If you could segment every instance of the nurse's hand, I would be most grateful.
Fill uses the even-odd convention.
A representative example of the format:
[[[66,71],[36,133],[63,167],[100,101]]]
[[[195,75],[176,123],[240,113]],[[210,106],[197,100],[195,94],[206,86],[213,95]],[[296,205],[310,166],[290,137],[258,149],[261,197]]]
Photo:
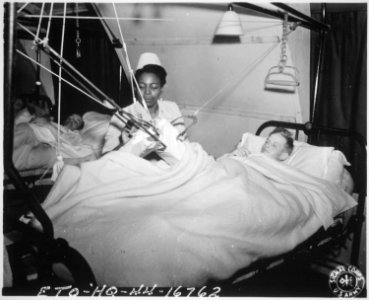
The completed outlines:
[[[160,143],[152,139],[148,134],[141,130],[139,130],[134,133],[132,138],[117,151],[122,151],[131,153],[141,157],[144,157],[152,152],[157,150],[160,146]]]

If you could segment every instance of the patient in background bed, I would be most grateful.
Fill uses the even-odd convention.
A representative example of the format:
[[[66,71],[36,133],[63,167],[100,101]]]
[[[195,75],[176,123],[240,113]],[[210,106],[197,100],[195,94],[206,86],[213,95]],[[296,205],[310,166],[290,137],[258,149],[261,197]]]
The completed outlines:
[[[294,146],[293,141],[292,134],[286,129],[282,127],[277,127],[271,132],[263,145],[260,152],[270,157],[279,161],[283,161],[287,159],[291,155]],[[230,154],[230,156],[242,157],[246,157],[250,154],[246,148],[241,146],[239,147]]]
[[[74,164],[95,159],[96,158],[92,149],[89,145],[83,144],[82,138],[78,130],[83,127],[83,121],[81,117],[77,115],[73,115],[67,118],[64,126],[60,125],[60,135],[58,132],[58,124],[53,121],[50,113],[52,106],[50,99],[44,96],[31,99],[25,104],[33,117],[27,122],[22,122],[16,125],[14,129],[14,137],[13,148],[14,146],[13,158],[15,166],[18,170],[25,170],[41,168],[46,168],[52,166],[56,159],[56,153],[59,149],[60,155],[64,158],[64,162],[68,164]]]
[[[64,121],[63,125],[68,129],[73,131],[78,130],[78,131],[83,129],[84,125],[84,123],[83,119],[80,115],[76,114],[72,114]]]

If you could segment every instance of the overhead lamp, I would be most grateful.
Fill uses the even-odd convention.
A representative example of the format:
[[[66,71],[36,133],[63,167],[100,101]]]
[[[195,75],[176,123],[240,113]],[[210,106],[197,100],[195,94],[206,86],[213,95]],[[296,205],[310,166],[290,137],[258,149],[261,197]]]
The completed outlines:
[[[241,22],[239,15],[235,12],[232,5],[228,5],[228,10],[226,11],[217,27],[215,35],[218,36],[242,36],[243,34],[243,30]]]

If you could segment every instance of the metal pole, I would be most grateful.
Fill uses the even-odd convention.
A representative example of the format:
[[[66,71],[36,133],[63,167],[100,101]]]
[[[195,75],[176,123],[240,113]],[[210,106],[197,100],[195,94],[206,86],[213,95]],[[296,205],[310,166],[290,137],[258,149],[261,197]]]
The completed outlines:
[[[317,102],[319,86],[320,75],[321,71],[322,63],[323,49],[323,45],[325,41],[325,33],[320,31],[319,44],[318,59],[316,72],[315,74],[314,87],[313,98],[311,102],[310,121],[313,123],[315,123],[316,112],[317,108]]]
[[[317,108],[318,100],[318,95],[320,83],[320,77],[323,59],[324,50],[325,42],[325,38],[326,32],[323,30],[321,30],[320,33],[318,59],[317,65],[317,69],[315,75],[314,89],[313,98],[311,102],[310,119],[311,123],[315,125],[315,121]],[[322,18],[324,22],[326,18],[326,5],[322,3]]]
[[[35,86],[36,84],[35,94],[37,98],[38,99],[39,99],[41,90],[41,70],[40,66],[37,66],[36,69],[36,77]],[[39,48],[36,49],[36,54],[37,62],[40,63],[41,63],[41,53]]]
[[[274,17],[278,18],[279,19],[284,20],[285,14],[284,12],[278,11],[273,11],[269,9],[250,3],[242,2],[232,2],[232,4],[240,6],[249,9]],[[290,22],[295,22],[299,24],[297,25],[313,30],[318,30],[318,28],[312,24],[304,20],[289,15],[288,18]]]
[[[330,28],[330,26],[329,25],[318,21],[304,14],[285,4],[281,3],[272,3],[273,5],[282,9],[298,17],[303,19],[308,22],[315,28],[317,28],[321,30],[329,30]]]
[[[15,62],[15,53],[14,49],[15,41],[15,32],[16,16],[15,3],[7,2],[5,5],[5,15],[4,32],[5,38],[4,42],[5,46],[4,55],[4,124],[4,170],[17,189],[21,190],[24,194],[29,196],[28,202],[30,205],[32,211],[41,224],[44,232],[46,236],[53,238],[53,228],[52,223],[45,212],[42,208],[37,198],[22,180],[13,163],[12,154],[13,156],[13,141],[14,119],[14,110],[13,105],[15,96],[14,89],[15,88],[13,80],[14,75],[13,73]]]

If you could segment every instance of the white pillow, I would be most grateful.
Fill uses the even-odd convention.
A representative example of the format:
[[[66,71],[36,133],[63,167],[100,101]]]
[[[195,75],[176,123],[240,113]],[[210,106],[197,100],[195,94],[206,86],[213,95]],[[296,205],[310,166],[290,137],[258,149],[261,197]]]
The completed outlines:
[[[323,147],[313,146],[303,142],[294,141],[294,149],[291,155],[285,162],[286,164],[298,169],[306,173],[320,178],[324,178],[324,176],[327,172],[329,158],[334,149],[333,147]]]
[[[261,151],[262,146],[264,143],[266,139],[266,138],[261,136],[257,136],[253,134],[249,133],[244,133],[242,136],[241,140],[237,146],[237,148],[245,147],[250,153],[260,153]]]
[[[294,149],[291,155],[284,163],[300,170],[306,173],[317,177],[322,178],[337,184],[341,184],[343,179],[345,169],[343,168],[350,165],[342,152],[331,147],[314,146],[301,141],[294,141]],[[242,137],[241,141],[236,148],[244,147],[251,153],[260,153],[262,145],[265,143],[266,137],[259,136],[249,133],[245,133]]]
[[[327,168],[325,173],[323,176],[323,178],[329,181],[333,182],[337,184],[341,184],[343,180],[344,174],[345,166],[350,166],[350,164],[347,160],[345,156],[342,152],[338,150],[334,150],[329,156]]]
[[[349,170],[343,169],[342,176],[342,180],[341,185],[344,190],[345,191],[349,194],[353,194],[354,190],[354,183],[353,179],[351,175],[348,171]]]

